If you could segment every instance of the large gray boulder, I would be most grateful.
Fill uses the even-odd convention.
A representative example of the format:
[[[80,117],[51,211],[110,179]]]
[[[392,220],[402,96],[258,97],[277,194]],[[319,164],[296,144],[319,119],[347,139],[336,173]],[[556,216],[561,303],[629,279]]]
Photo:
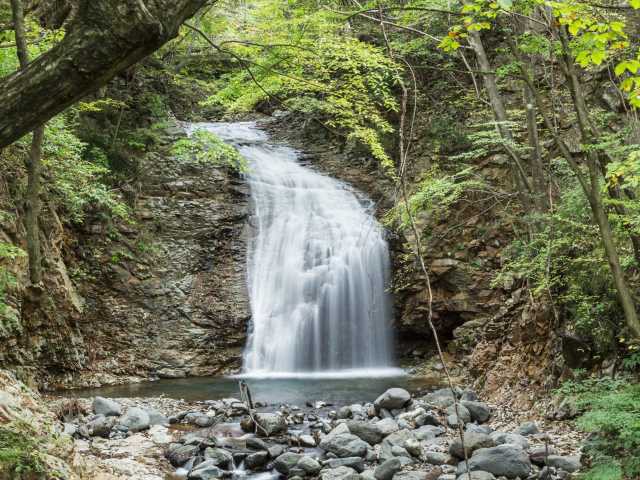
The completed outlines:
[[[394,457],[403,456],[412,457],[407,448],[408,445],[411,449],[417,441],[417,439],[411,430],[403,429],[388,436],[382,441],[380,452],[380,457],[383,462]]]
[[[101,414],[92,418],[87,424],[80,427],[78,432],[82,435],[88,437],[101,437],[108,438],[112,429],[115,425],[116,421],[113,417],[107,417]]]
[[[401,470],[402,464],[399,458],[392,458],[385,461],[378,466],[374,471],[374,476],[376,480],[392,480],[395,474]]]
[[[350,432],[371,445],[375,445],[381,442],[384,437],[382,429],[375,423],[364,421],[351,420],[347,422],[347,426]]]
[[[526,478],[529,474],[531,470],[531,464],[527,453],[517,445],[505,444],[490,448],[482,448],[475,451],[469,461],[469,467],[470,471],[485,471],[497,476],[504,476],[508,478]],[[463,461],[458,464],[458,475],[466,472],[465,462]]]
[[[136,432],[148,429],[150,425],[150,418],[148,413],[144,410],[137,407],[133,407],[128,409],[124,415],[120,420],[120,424],[127,427],[129,431]]]
[[[515,431],[514,433],[524,436],[534,435],[540,433],[540,431],[536,423],[532,421],[530,421],[521,424]]]
[[[204,456],[205,460],[209,460],[212,465],[220,467],[226,469],[233,466],[233,455],[228,451],[224,449],[220,448],[206,448],[204,452]]]
[[[414,436],[419,440],[430,440],[435,438],[445,433],[445,428],[431,425],[425,425],[413,431]]]
[[[390,410],[403,408],[410,400],[412,398],[407,390],[400,388],[391,388],[386,391],[375,400],[374,405],[377,409],[385,409]]]
[[[457,458],[462,459],[465,457],[465,450],[468,457],[471,456],[473,452],[481,448],[487,448],[494,447],[495,443],[488,434],[476,432],[468,431],[463,434],[464,442],[464,450],[463,450],[461,441],[459,437],[456,437],[449,447],[449,453]]]
[[[316,476],[321,470],[321,466],[319,462],[313,458],[309,456],[303,456],[298,462],[294,468],[301,470],[308,476]]]
[[[269,459],[269,453],[266,451],[259,451],[248,455],[244,460],[245,465],[248,469],[253,470],[261,469],[268,463]]]
[[[376,427],[384,437],[399,430],[399,427],[396,421],[392,418],[385,418],[376,422]]]
[[[121,405],[113,400],[97,396],[94,400],[92,405],[94,413],[99,415],[110,416],[120,416],[122,411]]]
[[[350,433],[339,433],[335,434],[329,434],[321,440],[319,447],[324,450],[332,453],[338,457],[355,457],[353,456],[363,457],[367,454],[368,444],[357,436]]]
[[[185,464],[191,458],[198,454],[199,450],[199,445],[183,445],[178,443],[174,443],[170,444],[166,452],[165,451],[165,456],[174,467],[179,467]]]
[[[491,413],[491,409],[487,404],[483,402],[473,401],[466,401],[464,400],[459,403],[463,406],[469,411],[471,416],[471,420],[479,423],[483,423],[487,421],[490,417]]]
[[[461,404],[458,404],[456,409],[456,405],[450,405],[447,409],[447,422],[449,426],[453,427],[457,427],[460,421],[461,421],[463,425],[471,421],[471,415],[469,411],[466,407]]]
[[[454,403],[454,397],[450,389],[446,388],[444,389],[440,389],[430,393],[424,396],[422,400],[428,404],[440,408],[446,408]]]
[[[345,466],[341,466],[334,469],[326,469],[321,471],[320,476],[320,480],[360,480],[360,475],[353,469]]]

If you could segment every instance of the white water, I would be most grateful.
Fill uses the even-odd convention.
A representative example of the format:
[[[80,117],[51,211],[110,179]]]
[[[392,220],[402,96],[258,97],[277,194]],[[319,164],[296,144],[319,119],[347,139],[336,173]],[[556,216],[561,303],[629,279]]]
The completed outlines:
[[[372,215],[373,203],[342,182],[320,174],[302,165],[296,150],[268,143],[267,135],[250,122],[199,124],[194,128],[206,128],[235,146],[250,164],[247,179],[251,189],[253,215],[251,223],[255,230],[251,243],[248,266],[248,283],[252,315],[252,325],[244,357],[244,374],[248,376],[295,377],[313,375],[325,377],[398,375],[399,370],[392,368],[390,321],[390,300],[386,290],[389,274],[389,253],[382,229]]]

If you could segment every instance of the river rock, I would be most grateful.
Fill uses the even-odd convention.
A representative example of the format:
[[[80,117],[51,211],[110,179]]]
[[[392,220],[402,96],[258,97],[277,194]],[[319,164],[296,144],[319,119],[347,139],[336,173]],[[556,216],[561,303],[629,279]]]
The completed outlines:
[[[273,436],[271,435],[286,433],[287,429],[287,424],[283,416],[276,413],[255,413],[255,418],[259,425],[257,429],[257,434],[260,436]]]
[[[120,416],[122,411],[121,405],[113,400],[102,397],[95,397],[92,405],[94,413],[99,415],[110,416]]]
[[[416,438],[423,441],[433,439],[445,433],[445,428],[431,425],[425,425],[415,430],[413,433]]]
[[[233,457],[231,453],[221,448],[211,448],[205,448],[204,454],[204,458],[210,461],[212,465],[218,466],[222,468],[226,469],[233,465]]]
[[[440,389],[430,393],[424,396],[422,400],[428,404],[440,408],[446,408],[454,403],[454,397],[450,389],[446,388],[447,389]]]
[[[381,460],[385,461],[396,456],[405,456],[410,457],[411,455],[405,447],[407,446],[407,442],[416,441],[417,439],[411,430],[400,430],[388,436],[383,441],[381,445],[380,456]]]
[[[487,421],[490,417],[491,413],[491,409],[486,403],[475,401],[466,401],[464,400],[459,403],[463,406],[469,411],[471,416],[471,420],[479,423],[483,423]]]
[[[482,448],[487,448],[494,447],[495,443],[489,435],[482,433],[465,431],[463,436],[464,440],[464,450],[463,450],[461,441],[459,437],[456,437],[449,447],[449,453],[454,456],[461,459],[465,458],[465,451],[469,457],[474,451]]]
[[[393,476],[393,480],[427,480],[427,473],[420,471],[405,471],[403,472],[398,472]]]
[[[526,452],[517,445],[506,444],[490,448],[482,448],[475,451],[469,461],[469,469],[472,471],[485,471],[497,476],[504,476],[508,478],[526,478],[529,474],[531,470],[531,464]],[[458,475],[466,472],[465,462],[463,461],[458,464]]]
[[[543,446],[539,447],[534,447],[529,453],[529,457],[532,463],[537,464],[535,465],[544,466],[547,456],[556,455],[558,451],[554,447],[550,446],[548,447]]]
[[[580,456],[571,456],[549,455],[547,461],[547,465],[553,467],[561,469],[566,471],[572,473],[580,469],[581,465]]]
[[[321,480],[360,480],[360,475],[353,469],[345,466],[341,466],[334,469],[330,469],[322,470],[320,474]]]
[[[514,433],[524,436],[534,435],[540,433],[540,430],[535,422],[529,421],[531,422],[526,422],[522,424],[516,429]]]
[[[199,464],[190,471],[187,478],[190,480],[211,480],[221,478],[225,475],[225,472],[210,461],[204,461]]]
[[[392,418],[386,418],[376,422],[376,427],[384,437],[399,430],[399,427],[396,421]]]
[[[433,465],[440,465],[449,464],[452,458],[449,454],[442,452],[427,451],[423,454],[423,458],[426,463]]]
[[[319,447],[326,451],[334,454],[339,457],[352,457],[354,456],[363,457],[367,454],[368,444],[358,437],[350,433],[343,433],[333,434],[333,432],[321,440]]]
[[[252,450],[265,450],[265,451],[269,450],[269,447],[266,442],[259,438],[253,437],[251,437],[246,439],[246,447]],[[277,456],[282,453],[281,451],[279,454],[274,456]]]
[[[101,437],[108,438],[110,433],[116,422],[113,417],[106,417],[101,414],[92,418],[87,424],[80,427],[79,432],[82,436],[89,437]]]
[[[148,429],[150,425],[150,420],[149,415],[146,411],[141,408],[137,407],[132,407],[127,410],[125,414],[121,418],[119,423],[122,425],[127,427],[131,432],[136,432]]]
[[[496,445],[509,444],[519,445],[522,449],[527,450],[529,447],[529,443],[526,437],[518,434],[512,433],[496,432],[490,434],[491,439],[495,442]]]
[[[183,465],[190,459],[196,455],[199,451],[199,445],[184,445],[177,443],[172,443],[169,447],[165,453],[165,456],[174,467],[179,467]]]
[[[347,422],[347,426],[350,432],[351,433],[357,436],[371,445],[375,445],[381,442],[384,437],[384,434],[378,424],[365,421],[352,420]]]
[[[169,424],[169,419],[159,411],[155,409],[148,409],[147,412],[149,416],[149,422],[151,426],[155,425],[168,426]]]
[[[457,404],[457,414],[455,405],[450,405],[447,409],[447,422],[449,426],[453,427],[457,427],[460,420],[464,424],[465,424],[471,421],[471,415],[468,409],[461,404]]]
[[[402,466],[401,461],[397,458],[392,458],[385,461],[378,466],[374,471],[374,476],[376,480],[391,480],[395,474],[401,470]]]
[[[303,456],[297,463],[295,466],[296,469],[301,469],[308,476],[316,476],[320,471],[322,467],[318,461],[310,456]]]
[[[268,450],[270,457],[275,459],[276,458],[283,454],[285,449],[282,445],[277,444],[269,447]],[[247,441],[247,445],[249,441],[249,439],[248,438]]]
[[[402,408],[410,401],[411,397],[407,390],[400,388],[391,388],[386,391],[375,400],[374,404],[377,410],[384,408],[389,410]]]
[[[324,465],[331,469],[336,468],[342,466],[346,466],[352,468],[360,473],[364,471],[364,460],[360,457],[346,457],[344,458],[337,458],[326,461]]]
[[[496,477],[492,474],[488,472],[482,471],[473,471],[470,476],[466,473],[459,475],[455,480],[495,480]]]
[[[304,456],[303,455],[291,452],[286,452],[276,458],[274,462],[274,468],[280,473],[284,475],[288,475],[291,469],[295,467],[300,459]]]
[[[265,466],[269,459],[269,455],[267,451],[258,451],[260,452],[253,453],[246,456],[244,460],[245,465],[248,469],[253,470],[259,469]]]

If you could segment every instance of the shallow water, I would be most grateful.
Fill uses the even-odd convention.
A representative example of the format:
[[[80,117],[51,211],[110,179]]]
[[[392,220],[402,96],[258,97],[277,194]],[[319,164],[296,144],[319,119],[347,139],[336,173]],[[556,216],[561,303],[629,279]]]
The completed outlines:
[[[342,405],[372,401],[385,390],[392,387],[401,387],[412,391],[439,386],[440,382],[433,378],[402,376],[382,376],[383,371],[378,377],[355,377],[328,378],[324,376],[320,378],[244,378],[251,390],[254,401],[265,402],[270,405],[285,403],[303,406],[307,402],[324,401],[338,406]],[[65,392],[65,396],[91,397],[97,395],[114,398],[125,397],[153,397],[162,395],[172,398],[191,401],[214,400],[231,397],[239,398],[238,378],[230,377],[192,377],[181,379],[163,379],[158,381],[88,389],[73,390]]]

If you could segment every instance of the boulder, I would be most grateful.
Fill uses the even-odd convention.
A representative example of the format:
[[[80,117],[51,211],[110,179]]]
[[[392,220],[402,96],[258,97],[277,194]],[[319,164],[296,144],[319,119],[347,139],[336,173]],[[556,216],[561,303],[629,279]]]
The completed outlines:
[[[317,476],[321,469],[320,463],[315,459],[309,456],[303,456],[298,462],[294,468],[304,471],[307,476]]]
[[[343,433],[333,434],[333,432],[321,440],[319,447],[326,451],[334,454],[338,457],[355,457],[353,456],[363,457],[367,454],[368,444],[357,436],[350,433]]]
[[[347,426],[350,432],[371,445],[375,445],[381,442],[384,437],[382,430],[377,423],[373,423],[365,421],[352,420],[347,422]]]
[[[417,429],[413,432],[414,436],[419,440],[430,440],[435,438],[445,433],[445,428],[431,425],[426,425]]]
[[[504,476],[511,479],[516,477],[525,478],[528,476],[531,470],[531,463],[525,451],[516,445],[509,444],[505,444],[490,448],[482,448],[475,451],[469,461],[469,469],[472,471],[483,471],[488,472],[496,476]],[[457,474],[459,475],[466,472],[465,461],[459,463]]]
[[[514,432],[515,433],[524,436],[534,435],[540,433],[540,430],[535,422],[525,422],[518,427]]]
[[[325,469],[320,472],[320,480],[360,480],[360,476],[354,469],[347,467],[343,466],[332,469]]]
[[[384,461],[397,456],[404,456],[411,457],[411,455],[405,447],[407,446],[407,442],[416,441],[417,439],[411,430],[400,430],[386,437],[381,444],[380,457],[382,461]]]
[[[535,465],[544,466],[547,456],[556,455],[558,451],[554,447],[550,446],[548,447],[543,446],[537,447],[532,449],[529,453],[529,457],[532,463],[537,464]]]
[[[449,426],[453,427],[457,427],[460,420],[464,424],[471,422],[471,415],[469,411],[466,407],[461,404],[457,404],[457,415],[456,412],[456,405],[450,405],[447,409],[447,422]]]
[[[495,480],[496,477],[492,474],[488,472],[482,471],[473,471],[470,476],[466,473],[459,475],[455,480]]]
[[[107,416],[120,416],[122,411],[121,405],[113,400],[97,396],[93,401],[92,407],[95,414]]]
[[[257,433],[260,436],[270,436],[287,432],[287,424],[283,416],[276,413],[258,413],[254,415],[258,424]]]
[[[291,469],[292,469],[296,466],[298,462],[303,456],[303,455],[290,452],[286,452],[276,458],[274,462],[274,468],[280,473],[284,475],[288,475]]]
[[[430,393],[424,396],[422,400],[428,404],[440,408],[446,408],[454,403],[454,397],[450,389],[446,388],[444,389],[440,389]]]
[[[463,436],[464,440],[464,449],[463,451],[461,439],[456,437],[449,447],[449,453],[454,456],[461,459],[465,458],[465,450],[468,457],[471,456],[474,451],[483,448],[495,447],[495,443],[489,435],[483,433],[466,431]]]
[[[423,454],[423,458],[426,463],[433,465],[440,465],[449,464],[452,459],[451,455],[441,452],[428,451]]]
[[[392,458],[385,461],[378,466],[374,471],[374,476],[376,480],[392,480],[395,474],[401,470],[402,466],[401,461],[397,458]]]
[[[214,465],[209,461],[204,461],[192,469],[189,473],[187,478],[190,480],[211,480],[221,478],[225,475],[224,471],[218,467]]]
[[[390,410],[403,408],[410,400],[412,398],[407,390],[400,388],[391,388],[386,391],[375,400],[374,404],[377,410],[384,409],[382,408]]]
[[[392,418],[385,418],[376,422],[376,427],[384,437],[399,430],[399,427],[396,421]]]
[[[140,408],[136,407],[132,407],[127,410],[125,414],[121,418],[119,423],[122,425],[127,427],[131,432],[136,432],[148,429],[150,425],[150,418],[148,413],[144,410]]]
[[[206,448],[204,452],[204,456],[205,460],[209,460],[212,465],[218,466],[222,468],[227,469],[233,466],[233,458],[232,454],[228,451],[221,448]]]
[[[393,480],[427,480],[427,473],[419,471],[406,471],[404,472],[399,472],[394,475]]]
[[[324,465],[329,468],[333,469],[342,466],[350,467],[360,473],[364,471],[364,462],[363,458],[359,457],[346,457],[344,458],[338,458],[327,460]]]
[[[255,470],[263,468],[267,464],[269,460],[269,455],[267,451],[261,451],[247,455],[244,461],[246,467],[251,470]]]
[[[193,457],[197,455],[199,451],[199,445],[184,445],[177,443],[172,443],[165,452],[165,456],[174,467],[179,467],[185,464],[189,460]]]
[[[316,441],[314,437],[310,435],[306,434],[307,435],[300,435],[297,439],[298,444],[303,447],[307,447],[311,448],[316,446]]]
[[[564,470],[570,473],[575,472],[580,469],[581,465],[580,456],[571,456],[549,455],[547,461],[547,465],[553,467]]]
[[[101,414],[92,418],[87,424],[80,427],[79,432],[82,436],[89,437],[99,437],[108,438],[115,424],[115,419],[111,417],[106,417]]]
[[[168,426],[169,424],[169,419],[156,409],[148,409],[147,412],[149,416],[149,421],[151,426],[155,425]]]
[[[463,406],[469,411],[471,416],[471,420],[479,423],[483,423],[487,421],[490,417],[491,411],[490,407],[486,404],[482,402],[474,401],[466,401],[464,400],[459,403]]]
[[[513,444],[521,447],[522,449],[527,450],[529,447],[529,443],[526,437],[518,434],[512,433],[494,432],[490,434],[491,439],[495,442],[496,445],[509,444]]]

